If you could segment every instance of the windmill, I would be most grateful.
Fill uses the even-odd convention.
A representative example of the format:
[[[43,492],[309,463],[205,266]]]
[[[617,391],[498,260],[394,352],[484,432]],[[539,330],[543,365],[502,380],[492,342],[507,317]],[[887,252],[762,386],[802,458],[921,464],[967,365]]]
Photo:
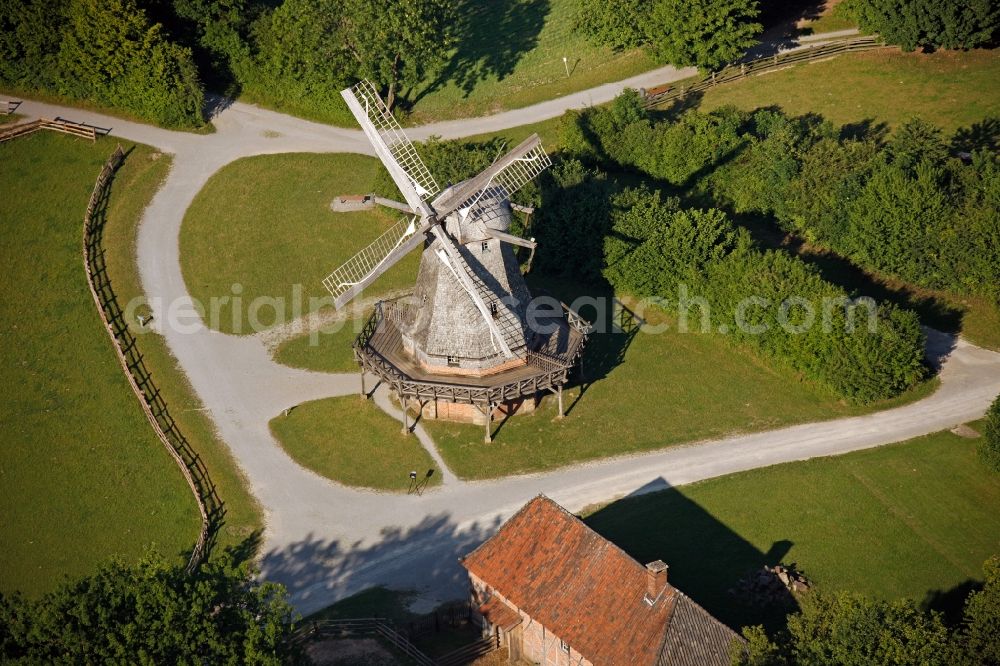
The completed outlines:
[[[532,135],[476,176],[441,190],[371,82],[364,81],[341,93],[406,202],[379,201],[408,214],[323,280],[339,310],[408,254],[424,247],[413,293],[397,301],[381,302],[353,347],[362,369],[362,394],[366,371],[390,385],[404,405],[414,404],[428,416],[487,422],[487,440],[494,410],[531,409],[539,391],[557,392],[562,415],[562,388],[589,332],[586,323],[566,307],[545,316],[528,318],[531,297],[511,245],[535,249],[535,242],[509,233],[512,216],[511,196],[551,164],[537,135]],[[541,325],[529,325],[530,319],[539,320]],[[404,431],[408,428],[404,409]]]

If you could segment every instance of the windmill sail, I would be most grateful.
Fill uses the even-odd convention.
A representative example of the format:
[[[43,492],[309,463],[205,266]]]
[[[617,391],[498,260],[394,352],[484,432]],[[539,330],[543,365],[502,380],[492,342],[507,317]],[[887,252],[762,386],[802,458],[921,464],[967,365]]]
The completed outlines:
[[[394,117],[382,101],[373,84],[364,79],[354,87],[341,91],[341,95],[375,149],[377,155],[386,167],[397,186],[411,208],[425,216],[431,213],[424,202],[438,192],[439,188],[413,146]]]
[[[403,217],[394,225],[324,279],[323,284],[334,298],[334,308],[339,309],[411,251],[422,243],[429,225],[425,224],[417,228],[417,218],[408,219]]]
[[[537,133],[532,135],[480,174],[444,192],[431,203],[440,219],[454,211],[470,211],[482,197],[507,198],[551,165],[551,160],[545,152]]]

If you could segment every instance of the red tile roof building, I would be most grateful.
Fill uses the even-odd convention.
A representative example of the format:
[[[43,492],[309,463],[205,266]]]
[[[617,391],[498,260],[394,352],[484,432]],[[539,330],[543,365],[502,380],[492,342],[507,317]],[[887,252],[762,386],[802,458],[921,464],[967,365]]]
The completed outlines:
[[[546,496],[535,497],[500,528],[499,532],[462,560],[472,580],[472,594],[487,629],[509,647],[511,657],[545,665],[616,666],[671,666],[675,664],[729,665],[731,644],[740,637],[667,582],[667,565],[659,561],[643,566]]]

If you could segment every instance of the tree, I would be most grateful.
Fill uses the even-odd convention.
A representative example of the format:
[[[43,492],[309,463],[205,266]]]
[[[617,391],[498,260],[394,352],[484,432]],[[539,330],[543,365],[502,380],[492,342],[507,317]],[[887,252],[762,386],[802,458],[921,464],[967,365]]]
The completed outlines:
[[[196,126],[202,123],[203,93],[191,52],[169,41],[158,23],[151,24],[133,0],[71,0],[68,9],[68,20],[59,49],[57,87],[59,93],[116,107],[168,126]]]
[[[55,84],[57,60],[61,33],[66,20],[67,3],[63,0],[0,0],[0,83],[28,89],[35,87],[52,88]]]
[[[1000,472],[1000,395],[998,395],[986,413],[984,429],[977,448],[980,459],[987,467],[994,471]]]
[[[450,0],[345,0],[340,11],[344,17],[345,29],[343,34],[346,47],[356,60],[356,69],[359,75],[375,81],[386,89],[386,103],[390,110],[394,107],[398,89],[402,86],[412,86],[423,80],[426,75],[444,62],[455,41],[455,27],[458,4]]]
[[[281,101],[292,106],[321,107],[341,103],[338,91],[349,83],[353,63],[343,45],[344,33],[343,7],[339,0],[286,0],[272,12],[261,17],[254,25],[254,42],[256,46],[255,68],[240,74],[241,82],[254,94]]]
[[[95,574],[65,584],[34,602],[17,595],[0,600],[0,661],[61,664],[84,663],[176,664],[181,663],[228,663],[283,664],[290,653],[287,638],[292,627],[292,611],[280,585],[256,582],[254,573],[246,564],[238,565],[232,552],[226,552],[216,561],[208,562],[192,575],[152,552],[133,565],[116,559],[101,566]]]
[[[990,43],[1000,25],[1000,8],[991,0],[966,0],[962,2],[940,2],[936,0],[848,0],[849,8],[864,31],[879,33],[889,44],[899,44],[906,52],[923,47],[938,47],[948,49],[966,49]]]
[[[966,601],[962,626],[953,639],[954,652],[951,662],[957,664],[1000,664],[1000,557],[994,556],[985,562],[983,568],[985,581],[983,589],[970,594]],[[1000,397],[994,406],[1000,403]]]
[[[604,45],[616,50],[622,50],[647,44],[648,39],[640,23],[640,18],[647,10],[648,0],[582,0],[577,20],[577,28],[596,43]]]
[[[696,65],[703,70],[714,70],[735,60],[756,43],[756,37],[763,29],[761,24],[754,21],[759,13],[757,0],[655,0],[641,20],[650,51],[660,61],[678,66]]]
[[[948,663],[948,633],[938,614],[922,612],[912,600],[886,601],[869,599],[859,595],[845,592],[831,593],[818,592],[803,599],[801,611],[789,617],[787,631],[772,642],[763,636],[760,629],[744,630],[748,639],[748,652],[743,663],[756,665],[771,664],[794,664],[804,666],[865,666],[944,665]]]

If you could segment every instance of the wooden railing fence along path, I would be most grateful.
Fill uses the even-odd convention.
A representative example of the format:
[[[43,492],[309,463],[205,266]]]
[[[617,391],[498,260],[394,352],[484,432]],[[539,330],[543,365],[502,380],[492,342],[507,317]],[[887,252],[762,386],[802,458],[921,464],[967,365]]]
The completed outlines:
[[[0,143],[44,129],[55,131],[96,141],[99,128],[82,123],[78,123],[59,118],[52,120],[43,118],[0,129]],[[101,130],[101,134],[107,134],[105,130]]]
[[[0,100],[0,115],[9,115],[15,112],[20,105],[21,105],[21,101],[7,100]]]
[[[195,498],[201,518],[201,528],[187,566],[189,574],[197,567],[205,556],[224,513],[222,503],[204,465],[197,454],[192,450],[170,414],[166,404],[152,379],[112,288],[105,264],[102,236],[112,181],[126,154],[119,144],[105,164],[97,180],[86,211],[83,228],[83,259],[89,287],[103,325],[108,333],[120,365],[148,420],[158,438],[178,466]]]
[[[361,636],[380,636],[389,641],[393,646],[420,666],[461,666],[498,649],[499,645],[496,636],[485,636],[445,654],[432,659],[413,644],[412,640],[440,632],[446,626],[457,627],[473,621],[472,606],[466,601],[451,603],[425,616],[397,624],[383,618],[362,618],[309,621],[295,631],[290,640],[293,644],[300,645],[316,640],[346,638]]]
[[[333,639],[369,635],[381,636],[387,640],[397,649],[420,666],[438,666],[436,662],[414,646],[410,640],[390,626],[387,620],[380,618],[360,618],[358,619],[328,620],[310,622],[294,633],[291,639],[293,643],[300,644],[325,638]]]
[[[716,72],[712,72],[693,84],[670,84],[640,91],[645,108],[659,108],[677,100],[684,100],[687,95],[696,94],[717,85],[774,70],[792,66],[797,63],[828,58],[842,53],[875,49],[884,47],[885,43],[877,36],[854,37],[769,56],[762,56],[755,59],[730,65]]]

